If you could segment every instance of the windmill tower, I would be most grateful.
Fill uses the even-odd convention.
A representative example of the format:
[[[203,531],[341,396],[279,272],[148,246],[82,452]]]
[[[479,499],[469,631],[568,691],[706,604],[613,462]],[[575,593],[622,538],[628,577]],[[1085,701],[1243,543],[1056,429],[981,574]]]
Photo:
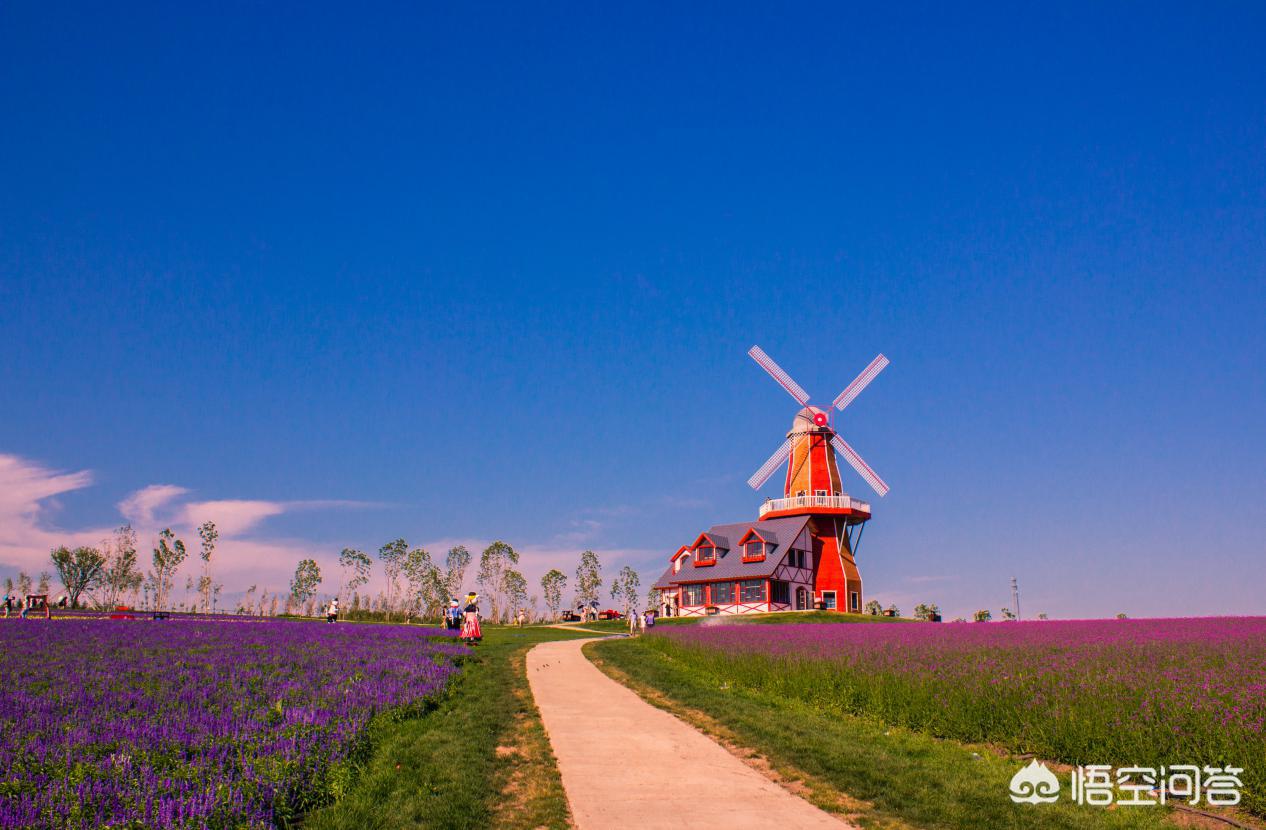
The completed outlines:
[[[872,517],[869,503],[850,497],[843,489],[836,453],[843,455],[845,460],[882,498],[890,488],[832,427],[829,411],[810,405],[808,394],[757,345],[748,354],[801,406],[783,443],[747,483],[758,491],[785,460],[787,466],[782,499],[768,499],[759,512],[761,520],[798,515],[809,515],[815,562],[815,599],[822,607],[861,612],[862,582],[855,560],[864,525]],[[890,362],[881,353],[831,402],[835,409],[842,412]]]

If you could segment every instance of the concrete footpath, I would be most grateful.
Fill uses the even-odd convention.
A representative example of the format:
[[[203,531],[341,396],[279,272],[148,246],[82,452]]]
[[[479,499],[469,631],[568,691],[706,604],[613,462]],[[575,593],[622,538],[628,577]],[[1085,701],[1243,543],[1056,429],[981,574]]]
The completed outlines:
[[[773,783],[694,728],[646,702],[593,666],[580,651],[586,639],[541,643],[528,652],[526,666],[530,685],[554,751],[575,822],[579,830],[610,830],[623,827],[675,830],[712,827],[741,828],[848,828],[852,827]]]

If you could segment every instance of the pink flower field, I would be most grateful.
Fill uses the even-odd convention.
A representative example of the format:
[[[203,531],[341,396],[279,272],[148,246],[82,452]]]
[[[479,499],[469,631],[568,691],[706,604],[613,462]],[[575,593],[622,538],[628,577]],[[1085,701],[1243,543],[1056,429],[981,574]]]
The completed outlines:
[[[1257,814],[1266,814],[1266,617],[999,623],[856,625],[717,625],[662,628],[654,644],[731,684],[761,694],[797,698],[822,707],[959,740],[999,743],[1014,751],[1075,764],[1192,764],[1243,767],[1244,805]]]

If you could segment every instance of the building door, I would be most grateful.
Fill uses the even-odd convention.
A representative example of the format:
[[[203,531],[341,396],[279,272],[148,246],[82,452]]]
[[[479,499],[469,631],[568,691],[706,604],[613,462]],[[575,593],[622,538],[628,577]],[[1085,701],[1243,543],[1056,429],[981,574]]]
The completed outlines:
[[[807,590],[803,587],[801,587],[796,589],[796,610],[804,610],[808,608],[808,599]]]

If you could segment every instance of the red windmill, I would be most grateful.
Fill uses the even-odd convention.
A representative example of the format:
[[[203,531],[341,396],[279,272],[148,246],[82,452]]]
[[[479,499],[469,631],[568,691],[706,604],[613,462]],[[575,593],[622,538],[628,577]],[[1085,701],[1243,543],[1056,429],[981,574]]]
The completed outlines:
[[[809,404],[809,395],[757,345],[748,353],[801,407],[784,442],[748,482],[753,489],[759,489],[785,459],[788,463],[783,498],[767,500],[759,512],[762,521],[791,516],[809,516],[815,556],[814,595],[827,606],[856,612],[861,610],[862,584],[855,558],[865,524],[871,517],[870,505],[844,493],[835,455],[836,450],[882,498],[890,488],[832,427],[828,412]],[[833,407],[842,412],[890,362],[880,353],[833,401]]]
[[[669,566],[652,587],[659,593],[660,613],[685,616],[819,610],[862,612],[862,582],[855,558],[864,525],[871,517],[870,505],[843,492],[836,456],[837,450],[882,497],[889,488],[831,426],[828,412],[810,405],[807,393],[758,346],[748,352],[801,406],[782,445],[748,482],[758,490],[784,461],[788,462],[783,498],[765,500],[757,520],[713,525],[669,556]],[[881,354],[832,403],[842,411],[889,363]]]

